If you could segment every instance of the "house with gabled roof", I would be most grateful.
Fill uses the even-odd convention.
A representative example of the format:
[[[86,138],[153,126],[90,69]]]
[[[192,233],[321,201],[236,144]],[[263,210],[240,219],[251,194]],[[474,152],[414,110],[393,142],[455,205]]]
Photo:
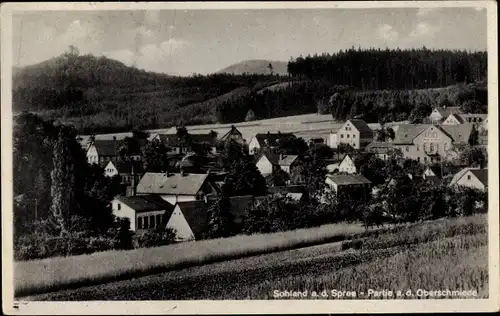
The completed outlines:
[[[281,140],[288,138],[295,138],[296,136],[292,133],[282,133],[280,132],[276,133],[272,133],[269,132],[265,133],[258,133],[250,140],[249,145],[249,151],[250,155],[254,155],[256,153],[261,149],[265,148],[266,149],[270,149],[278,147]]]
[[[355,149],[364,149],[367,145],[373,141],[374,131],[368,126],[366,122],[360,119],[349,119],[341,126],[339,130],[334,133],[330,133],[329,146],[333,148],[337,148],[339,144],[346,144],[351,145]]]
[[[230,129],[226,133],[222,134],[223,135],[218,138],[223,142],[234,141],[239,144],[242,145],[246,144],[242,134],[233,124]]]
[[[276,171],[280,169],[288,173],[290,173],[293,168],[298,164],[299,160],[299,155],[294,155],[276,154],[269,152],[263,152],[260,156],[256,163],[257,168],[258,168],[262,175],[266,176],[271,174]]]
[[[289,197],[296,201],[304,201],[308,198],[308,194],[307,190],[304,186],[300,185],[292,185],[288,186],[277,186],[269,187],[268,190],[269,194],[267,195],[283,195],[287,197]]]
[[[472,168],[464,168],[455,174],[451,181],[449,185],[452,186],[460,186],[472,188],[484,191],[488,188],[488,169]]]
[[[474,128],[472,124],[466,123],[467,124],[451,125],[419,124],[404,124],[400,125],[393,141],[393,145],[395,149],[400,149],[404,158],[416,160],[424,164],[440,162],[443,158],[452,159],[451,155],[453,146],[461,144],[467,144],[472,140]]]
[[[195,201],[183,201],[176,203],[173,211],[167,221],[166,227],[172,229],[176,232],[175,241],[189,241],[202,239],[208,228],[208,212],[207,214],[208,204],[201,200]]]
[[[440,106],[435,108],[434,109],[429,116],[429,120],[434,123],[440,123],[452,114],[458,114],[462,113],[462,112],[459,107]]]
[[[217,190],[208,178],[209,174],[199,174],[182,172],[180,173],[158,173],[146,172],[140,180],[136,188],[136,195],[158,195],[172,204],[183,201],[190,201],[203,200],[206,195],[211,194],[217,194]]]
[[[442,124],[445,125],[456,125],[460,124],[471,123],[477,126],[481,126],[484,121],[487,120],[487,114],[471,113],[465,113],[467,114],[459,113],[452,113],[444,120]]]
[[[327,174],[325,182],[329,188],[333,189],[333,191],[338,192],[340,190],[347,189],[355,187],[362,187],[368,190],[367,192],[371,191],[372,182],[363,176],[355,174]]]
[[[110,161],[115,161],[120,160],[120,152],[121,141],[118,141],[115,136],[112,140],[105,139],[107,140],[100,139],[91,141],[88,145],[86,152],[87,160],[89,164],[98,164],[104,166]],[[140,149],[136,149],[138,151],[129,153],[128,158],[130,160],[141,161],[142,155]]]
[[[151,140],[158,140],[171,150],[167,154],[176,155],[184,155],[189,153],[193,151],[193,146],[199,146],[203,145],[207,147],[209,152],[214,153],[216,152],[216,137],[209,134],[189,134],[187,137],[179,136],[176,134],[156,134]]]
[[[145,230],[151,230],[163,227],[166,223],[166,218],[169,218],[174,209],[174,205],[166,201],[159,196],[155,195],[143,195],[141,196],[116,196],[111,202],[112,211],[115,216],[121,218],[128,218],[130,221],[130,228],[132,231]]]

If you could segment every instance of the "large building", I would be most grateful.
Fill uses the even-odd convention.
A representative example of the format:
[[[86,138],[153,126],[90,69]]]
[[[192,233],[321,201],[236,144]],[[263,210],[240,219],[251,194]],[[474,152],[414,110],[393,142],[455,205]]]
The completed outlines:
[[[216,187],[208,180],[209,175],[205,174],[185,173],[186,172],[176,173],[156,173],[146,172],[138,184],[136,190],[136,195],[158,195],[172,204],[175,204],[182,201],[189,201],[204,200],[205,197],[210,194],[217,194]]]
[[[442,122],[452,114],[461,114],[462,112],[459,107],[451,107],[443,106],[441,107],[437,107],[433,110],[429,116],[429,120],[433,123],[440,123]]]
[[[355,149],[364,149],[367,145],[373,141],[374,132],[363,120],[357,119],[350,119],[345,122],[340,128],[337,132],[330,134],[329,146],[333,148],[337,148],[341,144],[346,144],[350,145]]]
[[[104,167],[109,161],[115,161],[120,160],[120,151],[121,141],[116,140],[116,138],[111,140],[94,140],[89,143],[86,153],[87,159],[89,164],[99,164]],[[128,160],[141,161],[142,155],[139,148],[136,152],[129,153]]]
[[[469,144],[472,138],[474,129],[473,124],[448,125],[420,124],[404,124],[399,126],[393,143],[393,147],[400,150],[405,158],[416,160],[422,163],[433,163],[453,158],[449,156],[454,145],[461,144]]]

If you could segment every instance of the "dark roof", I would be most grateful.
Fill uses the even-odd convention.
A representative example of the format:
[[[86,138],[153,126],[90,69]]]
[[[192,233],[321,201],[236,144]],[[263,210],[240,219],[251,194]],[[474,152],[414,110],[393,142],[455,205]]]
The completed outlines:
[[[225,140],[228,136],[233,135],[243,136],[242,135],[242,133],[233,125],[232,125],[230,130],[221,137],[220,138],[221,140]]]
[[[184,147],[189,146],[188,137],[180,137],[176,134],[157,134],[157,138],[163,143],[168,146],[175,147]],[[194,143],[206,143],[215,144],[216,139],[209,134],[189,134],[189,139]]]
[[[352,122],[351,123],[360,133],[360,138],[372,138],[373,136],[373,130],[368,126],[366,122],[360,119],[349,119],[348,122]]]
[[[118,151],[120,142],[116,140],[95,140],[90,144],[94,146],[95,146],[96,149],[99,156],[114,156],[118,155]]]
[[[430,182],[435,185],[438,185],[441,181],[439,177],[435,176],[427,176],[426,175],[425,180]]]
[[[484,184],[482,185],[488,186],[488,169],[471,169],[470,172],[474,174],[478,180],[482,182]]]
[[[300,193],[305,194],[307,191],[305,187],[300,185],[293,185],[291,186],[277,186],[269,187],[268,190],[270,194],[280,194],[295,193],[299,194]]]
[[[172,213],[174,206],[160,197],[155,195],[139,195],[137,196],[119,196],[115,198],[120,201],[124,204],[135,210],[137,212],[144,212],[151,211],[164,210],[168,213]]]
[[[445,132],[445,133],[451,137],[454,143],[467,143],[469,140],[471,136],[474,126],[472,123],[464,123],[466,124],[450,125],[442,125],[438,127]]]
[[[332,180],[332,181],[338,185],[344,185],[365,184],[371,184],[371,181],[361,175],[349,174],[335,174],[331,175],[326,176]]]
[[[184,217],[188,223],[196,239],[199,239],[202,235],[207,229],[209,220],[207,210],[208,206],[202,199],[197,201],[192,201],[178,202],[176,205],[181,211]]]
[[[134,173],[139,174],[143,173],[143,166],[142,162],[138,161],[110,161],[109,163],[114,165],[114,166],[117,170],[118,173],[123,174],[128,174],[132,173],[132,167],[133,165]]]
[[[148,172],[142,177],[137,186],[137,193],[155,194],[188,195],[195,195],[201,188],[208,176],[208,174],[185,173],[183,176],[179,173],[174,174],[160,173],[152,173]]]
[[[402,124],[398,126],[394,141],[392,142],[395,144],[413,144],[413,139],[417,136],[422,132],[431,126],[433,126],[433,124]]]
[[[287,138],[293,138],[296,136],[292,133],[260,133],[255,135],[255,137],[261,146],[267,145],[268,146],[277,146],[278,144],[280,139]]]

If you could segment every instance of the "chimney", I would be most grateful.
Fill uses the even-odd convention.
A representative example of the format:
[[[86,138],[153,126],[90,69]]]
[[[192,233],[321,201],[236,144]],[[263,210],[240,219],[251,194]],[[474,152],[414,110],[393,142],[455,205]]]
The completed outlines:
[[[116,136],[113,136],[113,140],[116,141],[117,140]]]

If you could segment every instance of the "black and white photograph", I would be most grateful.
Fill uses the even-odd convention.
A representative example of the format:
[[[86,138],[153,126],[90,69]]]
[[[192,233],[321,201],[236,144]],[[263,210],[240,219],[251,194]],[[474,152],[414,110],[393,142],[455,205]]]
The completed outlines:
[[[499,283],[497,3],[493,1],[352,2],[62,3],[2,5],[2,211],[3,311],[8,314],[73,313],[165,313],[264,312],[269,313],[395,311],[494,311],[499,309]]]

